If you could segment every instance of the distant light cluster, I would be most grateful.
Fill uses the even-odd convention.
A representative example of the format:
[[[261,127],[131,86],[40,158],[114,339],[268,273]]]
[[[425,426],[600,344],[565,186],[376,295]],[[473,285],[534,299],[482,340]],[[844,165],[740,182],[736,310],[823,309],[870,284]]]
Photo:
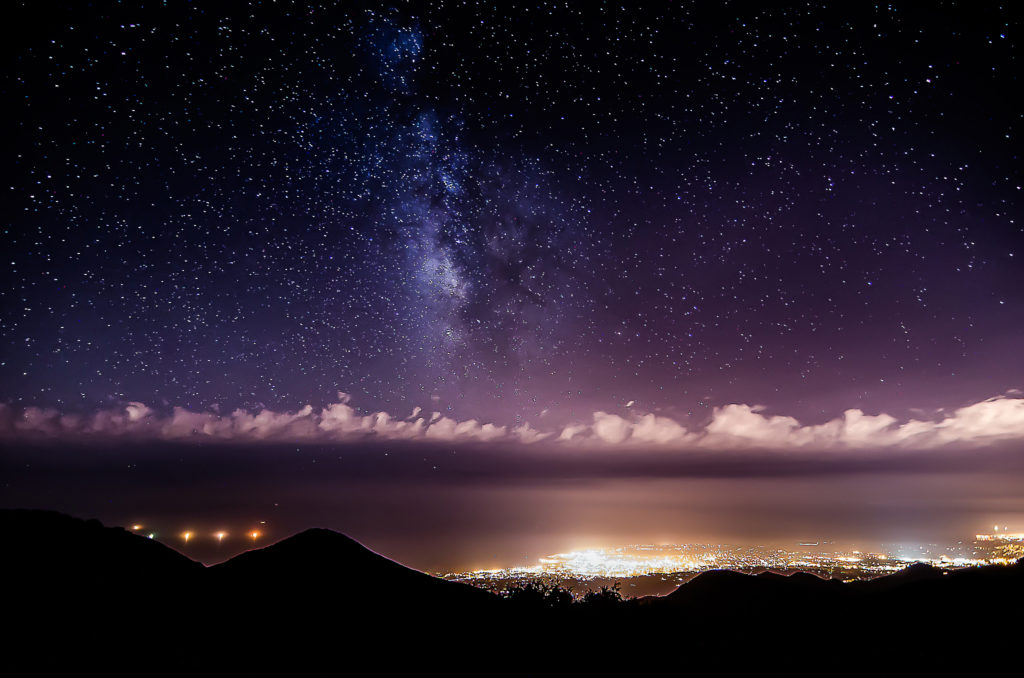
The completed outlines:
[[[1013,561],[997,548],[990,548],[986,542],[1020,541],[1024,535],[978,535],[973,548],[966,548],[961,544],[949,546],[896,547],[890,552],[876,552],[817,550],[809,548],[818,544],[804,544],[799,551],[771,547],[685,544],[677,545],[638,545],[604,549],[590,549],[552,555],[541,559],[534,565],[445,574],[445,578],[473,583],[530,581],[538,579],[599,579],[688,574],[717,569],[744,571],[806,571],[848,579],[868,578],[901,570],[909,564],[920,562],[943,568],[960,568],[991,564],[1006,564]]]
[[[1019,541],[1024,541],[1024,533],[1010,533],[1004,525],[1000,533],[1000,526],[996,525],[993,529],[993,533],[987,534],[979,534],[975,535],[975,540],[981,542]]]

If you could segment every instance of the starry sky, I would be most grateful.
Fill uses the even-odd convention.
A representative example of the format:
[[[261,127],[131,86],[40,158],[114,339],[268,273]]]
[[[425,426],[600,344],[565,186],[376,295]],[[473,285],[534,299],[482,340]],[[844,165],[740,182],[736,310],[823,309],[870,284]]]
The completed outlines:
[[[1024,520],[1019,448],[1024,438],[1024,293],[1019,91],[1021,13],[1010,3],[855,4],[783,3],[175,2],[15,2],[5,13],[3,89],[7,127],[0,279],[0,504],[54,508],[114,521],[239,525],[266,518],[280,533],[318,523],[345,530],[414,564],[497,563],[603,539],[835,534],[958,536],[990,520]],[[198,446],[197,441],[267,442],[265,447]],[[748,451],[761,446],[801,453],[767,457]],[[540,448],[558,443],[565,455],[553,458]],[[40,440],[66,444],[43,454]]]
[[[968,404],[1024,385],[1019,146],[1019,13],[983,2],[919,9],[899,3],[836,9],[817,5],[543,3],[493,6],[489,3],[131,3],[22,3],[7,22],[4,89],[8,121],[0,324],[0,401],[76,412],[137,400],[153,407],[294,409],[331,403],[342,390],[366,408],[406,413],[416,406],[503,425],[578,417],[628,404],[689,421],[725,403],[756,403],[805,420],[824,420],[850,407],[895,413]]]

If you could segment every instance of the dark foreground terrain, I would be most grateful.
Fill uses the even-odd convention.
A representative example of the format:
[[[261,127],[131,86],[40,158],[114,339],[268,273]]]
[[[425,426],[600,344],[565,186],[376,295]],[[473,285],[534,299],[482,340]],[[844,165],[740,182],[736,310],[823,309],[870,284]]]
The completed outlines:
[[[866,672],[876,675],[964,668],[973,672],[1019,664],[1024,586],[1024,563],[945,572],[922,565],[876,580],[846,584],[806,574],[754,576],[727,571],[704,572],[669,595],[618,602],[611,596],[573,604],[558,596],[522,595],[507,599],[467,585],[441,580],[399,565],[332,531],[313,529],[208,568],[163,545],[127,531],[51,512],[2,510],[3,661],[5,675],[97,668],[107,673],[235,673],[275,671],[300,674],[575,675],[582,673],[679,675],[701,671],[812,674]]]

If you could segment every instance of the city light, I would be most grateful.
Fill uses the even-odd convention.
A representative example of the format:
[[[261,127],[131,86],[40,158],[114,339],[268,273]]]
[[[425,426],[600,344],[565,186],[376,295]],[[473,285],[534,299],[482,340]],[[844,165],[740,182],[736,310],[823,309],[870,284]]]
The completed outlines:
[[[189,531],[184,531],[181,536],[185,543],[188,543],[192,536],[192,533]]]
[[[1024,533],[1013,533],[1004,532],[997,534],[979,534],[975,535],[975,541],[1024,541]]]
[[[217,539],[220,544],[227,535],[227,533],[223,531],[221,531],[214,534]]]
[[[557,554],[539,558],[537,564],[445,574],[445,578],[484,586],[505,585],[540,579],[567,580],[585,580],[694,574],[711,569],[727,569],[746,572],[775,571],[781,572],[806,571],[825,577],[835,577],[847,580],[871,578],[898,571],[913,563],[923,563],[946,569],[1008,563],[1024,555],[1024,534],[1001,532],[996,535],[977,535],[973,544],[928,547],[896,545],[885,551],[871,552],[856,550],[792,550],[762,546],[706,545],[697,544],[635,545],[606,549],[596,548]],[[812,544],[800,543],[803,548]]]

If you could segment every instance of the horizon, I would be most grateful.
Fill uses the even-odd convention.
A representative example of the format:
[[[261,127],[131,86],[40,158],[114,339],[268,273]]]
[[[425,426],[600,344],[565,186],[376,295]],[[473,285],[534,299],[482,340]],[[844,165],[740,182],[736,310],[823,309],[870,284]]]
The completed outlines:
[[[708,570],[725,569],[756,574],[762,572],[808,572],[826,578],[844,577],[846,581],[884,576],[918,563],[945,569],[954,569],[1024,562],[1024,532],[1014,532],[1010,525],[993,525],[989,531],[945,543],[843,543],[828,539],[793,542],[700,543],[696,542],[641,543],[597,546],[543,556],[533,563],[519,563],[444,572],[419,570],[433,576],[495,590],[494,585],[516,586],[527,582],[550,581],[556,583],[572,581],[584,584],[582,591],[595,590],[593,582],[630,581],[658,575],[695,575]],[[115,528],[155,542],[207,567],[223,564],[243,554],[284,543],[305,533],[326,531],[351,540],[343,531],[317,526],[277,535],[259,530],[164,530],[153,524],[103,524],[105,528]],[[358,540],[353,541],[373,554],[416,570]],[[81,521],[95,518],[68,516]]]
[[[866,550],[882,543],[953,543],[998,523],[1019,532],[1024,525],[1024,498],[1019,497],[1024,465],[1017,446],[979,450],[913,451],[868,455],[858,450],[823,461],[813,456],[780,457],[756,451],[667,456],[663,451],[625,457],[612,452],[500,449],[485,445],[473,449],[409,442],[402,445],[192,445],[169,442],[111,449],[48,442],[8,449],[4,461],[6,507],[55,509],[117,525],[150,525],[172,546],[181,532],[228,532],[227,544],[218,550],[211,542],[201,559],[212,561],[232,554],[240,535],[259,530],[261,544],[317,525],[341,532],[396,561],[424,571],[462,571],[526,564],[553,553],[634,543],[726,543],[779,545],[814,539],[861,544]]]

